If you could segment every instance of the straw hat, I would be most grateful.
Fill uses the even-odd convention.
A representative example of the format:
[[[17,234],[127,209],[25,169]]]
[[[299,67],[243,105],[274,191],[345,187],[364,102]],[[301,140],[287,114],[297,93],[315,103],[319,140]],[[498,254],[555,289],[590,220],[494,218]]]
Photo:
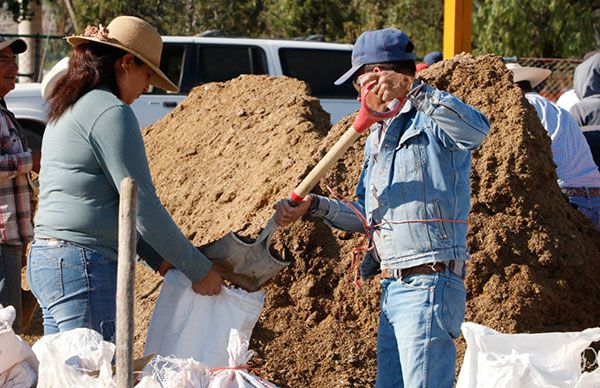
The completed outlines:
[[[523,67],[517,63],[508,63],[506,65],[507,69],[511,70],[513,74],[513,79],[515,83],[522,81],[529,81],[533,89],[549,77],[551,73],[551,70],[542,68],[532,67]]]
[[[159,68],[162,48],[163,44],[160,35],[150,24],[139,18],[130,16],[119,16],[112,20],[107,27],[99,26],[100,27],[88,26],[83,35],[71,36],[67,38],[68,43],[75,47],[81,44],[89,42],[96,42],[116,47],[135,55],[152,69],[154,73],[150,80],[150,84],[169,91],[177,91],[177,88]]]

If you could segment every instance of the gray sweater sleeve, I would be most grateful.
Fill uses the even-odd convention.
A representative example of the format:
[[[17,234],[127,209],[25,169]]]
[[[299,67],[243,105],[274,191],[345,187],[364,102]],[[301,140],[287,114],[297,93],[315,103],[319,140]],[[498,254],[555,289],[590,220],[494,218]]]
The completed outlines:
[[[138,183],[138,206],[137,229],[143,239],[161,256],[168,260],[187,276],[193,283],[205,277],[212,264],[182,233],[158,198],[151,178],[141,132],[134,114],[128,106],[112,106],[104,111],[93,124],[89,134],[89,140],[95,155],[106,177],[118,191],[121,180],[126,177],[131,177]]]

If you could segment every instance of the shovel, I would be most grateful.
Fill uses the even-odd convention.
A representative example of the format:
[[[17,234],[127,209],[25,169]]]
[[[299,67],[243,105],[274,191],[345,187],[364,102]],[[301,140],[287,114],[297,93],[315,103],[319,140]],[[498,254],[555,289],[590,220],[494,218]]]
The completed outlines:
[[[220,239],[202,248],[201,252],[210,259],[215,267],[226,280],[251,292],[258,290],[263,284],[285,267],[291,263],[280,260],[271,253],[269,248],[272,237],[277,226],[272,216],[257,239],[249,242],[244,241],[232,231]],[[372,109],[366,104],[366,98],[374,83],[372,83],[361,89],[361,107],[358,115],[352,125],[292,192],[289,199],[291,205],[300,204],[304,198],[316,185],[329,169],[333,166],[364,131],[376,122],[395,116],[404,104],[398,103],[391,111],[379,112]]]

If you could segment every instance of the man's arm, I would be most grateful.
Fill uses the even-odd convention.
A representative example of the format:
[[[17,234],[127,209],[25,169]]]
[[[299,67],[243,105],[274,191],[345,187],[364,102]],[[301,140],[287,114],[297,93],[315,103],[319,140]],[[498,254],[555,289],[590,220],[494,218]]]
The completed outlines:
[[[371,91],[384,101],[389,102],[396,99],[408,98],[417,109],[431,117],[440,129],[436,134],[447,146],[455,146],[460,149],[466,150],[473,149],[480,145],[489,130],[490,124],[486,117],[480,112],[451,94],[437,89],[420,80],[416,82],[414,77],[391,71],[370,72],[360,77],[362,85],[373,82],[377,82]]]
[[[417,93],[411,96],[409,93],[409,99],[416,108],[430,117],[437,125],[440,129],[434,128],[434,131],[440,140],[449,148],[455,147],[462,150],[471,150],[476,148],[482,143],[490,128],[489,120],[481,112],[449,93],[436,89],[430,85],[424,84]]]

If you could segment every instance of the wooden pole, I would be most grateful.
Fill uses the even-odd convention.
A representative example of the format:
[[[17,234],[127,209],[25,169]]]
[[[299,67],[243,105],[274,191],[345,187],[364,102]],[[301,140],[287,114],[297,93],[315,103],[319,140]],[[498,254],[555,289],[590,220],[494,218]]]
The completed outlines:
[[[116,382],[118,387],[123,388],[133,387],[133,340],[134,326],[133,313],[136,245],[137,234],[136,229],[137,205],[137,184],[131,177],[125,177],[120,184],[119,222],[118,237],[118,260],[116,308]]]

